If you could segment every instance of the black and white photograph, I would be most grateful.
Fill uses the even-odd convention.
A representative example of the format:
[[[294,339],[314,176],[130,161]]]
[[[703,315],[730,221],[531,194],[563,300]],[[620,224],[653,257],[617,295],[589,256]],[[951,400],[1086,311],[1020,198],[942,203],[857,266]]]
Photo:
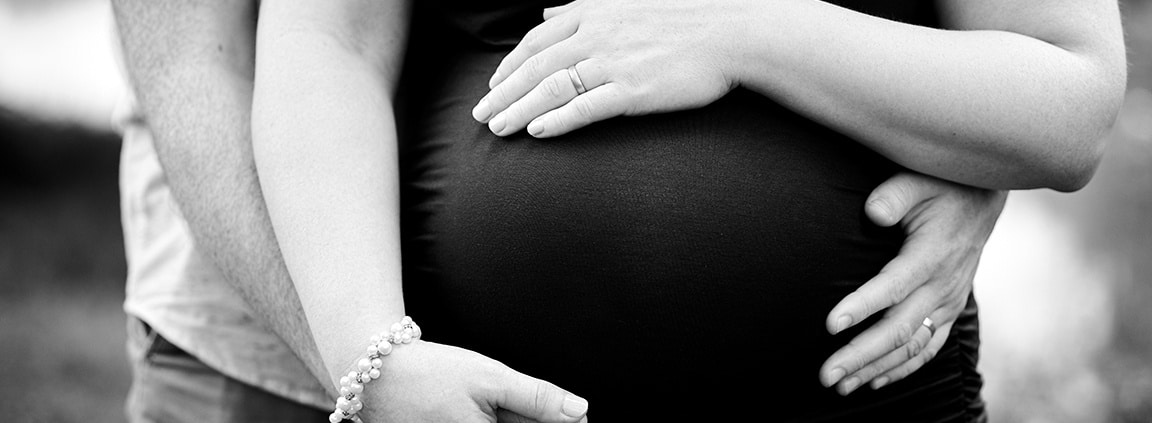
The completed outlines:
[[[44,423],[440,423],[770,422],[793,423],[1152,423],[1152,1],[1142,0],[58,0],[0,0],[0,421]]]

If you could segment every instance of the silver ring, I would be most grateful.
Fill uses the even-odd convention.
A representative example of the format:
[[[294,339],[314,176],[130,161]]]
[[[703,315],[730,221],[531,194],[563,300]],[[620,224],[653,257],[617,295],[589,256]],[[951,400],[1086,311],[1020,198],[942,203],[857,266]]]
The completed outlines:
[[[573,85],[576,90],[578,95],[586,92],[586,89],[579,76],[576,70],[575,65],[574,65],[567,68],[568,74]]]
[[[930,317],[927,317],[923,320],[922,325],[929,329],[930,333],[930,336],[934,336],[936,331],[936,327],[935,327],[934,323]]]

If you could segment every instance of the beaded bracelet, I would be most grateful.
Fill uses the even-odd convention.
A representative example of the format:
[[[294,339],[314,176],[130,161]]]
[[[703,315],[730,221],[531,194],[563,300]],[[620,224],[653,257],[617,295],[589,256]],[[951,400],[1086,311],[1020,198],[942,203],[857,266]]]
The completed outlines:
[[[389,355],[392,351],[394,345],[405,344],[419,339],[421,335],[420,329],[409,316],[405,316],[401,321],[392,325],[387,332],[371,336],[366,358],[362,358],[356,363],[357,371],[353,371],[340,379],[340,396],[336,401],[335,409],[329,417],[330,423],[337,423],[346,419],[359,423],[362,421],[357,414],[364,406],[359,396],[367,383],[380,377],[380,369],[383,364],[381,357]]]

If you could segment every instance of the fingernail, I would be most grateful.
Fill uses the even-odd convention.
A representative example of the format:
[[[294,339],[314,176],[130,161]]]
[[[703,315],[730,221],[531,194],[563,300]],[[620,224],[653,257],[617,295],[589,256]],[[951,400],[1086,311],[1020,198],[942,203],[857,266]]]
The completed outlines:
[[[492,75],[489,82],[488,83],[489,89],[494,88],[498,80],[502,77],[502,73],[498,70]]]
[[[474,108],[472,111],[472,115],[476,120],[480,122],[484,122],[490,117],[491,113],[490,107],[488,102],[486,99],[482,99]]]
[[[851,326],[852,322],[851,316],[845,315],[838,318],[835,332],[838,333],[846,329]]]
[[[567,395],[562,406],[562,411],[564,415],[575,418],[583,416],[588,411],[588,401],[580,397],[573,395]]]
[[[886,377],[882,376],[873,381],[872,386],[873,389],[878,389],[886,385],[889,381],[890,380]]]
[[[847,380],[843,383],[841,394],[844,395],[850,394],[852,392],[859,386],[860,380],[856,377],[852,377]]]
[[[539,136],[544,130],[544,124],[538,119],[531,121],[527,128],[529,133],[534,136]]]
[[[489,127],[492,132],[497,135],[501,135],[504,130],[506,126],[506,119],[503,114],[499,114],[489,122]]]
[[[831,386],[837,383],[846,373],[845,369],[839,368],[834,368],[829,374],[826,386]]]

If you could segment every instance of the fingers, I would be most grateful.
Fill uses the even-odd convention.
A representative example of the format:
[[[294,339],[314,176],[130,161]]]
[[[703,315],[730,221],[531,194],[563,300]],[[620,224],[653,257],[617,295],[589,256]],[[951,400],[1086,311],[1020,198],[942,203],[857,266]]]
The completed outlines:
[[[971,189],[915,173],[907,172],[895,175],[872,192],[866,206],[866,212],[877,225],[890,226],[900,222],[908,234],[901,252],[874,278],[841,301],[829,314],[826,324],[830,332],[838,333],[880,311],[887,309],[884,319],[867,329],[830,357],[821,368],[821,381],[827,386],[836,385],[840,394],[847,394],[870,382],[876,389],[907,376],[927,363],[941,348],[970,288],[980,248],[972,248],[973,241],[966,235],[964,221],[972,218],[967,206],[984,198],[971,195]],[[928,311],[932,311],[932,318],[942,326],[934,335],[920,323]],[[974,240],[980,247],[987,236]],[[990,197],[992,208],[996,207],[996,197]]]
[[[873,382],[873,389],[891,382],[891,376],[881,376],[900,366],[924,356],[932,346],[932,342],[940,332],[939,328],[934,331],[923,323],[915,332],[911,340],[902,346],[889,352],[882,357],[874,361],[847,377],[837,384],[837,390],[841,395],[846,395],[863,385]],[[928,355],[933,355],[939,348],[940,344]],[[877,385],[878,377],[886,378]],[[944,339],[948,336],[944,334]]]
[[[933,245],[926,244],[920,230],[915,230],[906,240],[897,257],[885,265],[878,275],[870,280],[839,302],[830,312],[826,319],[826,327],[830,333],[836,334],[851,327],[878,312],[901,302],[912,292],[927,282],[942,259],[931,253],[937,250]],[[928,180],[911,173],[900,173],[881,184],[869,197],[866,208],[871,217],[882,225],[890,225],[904,218],[910,209],[937,193]]]
[[[494,88],[520,68],[530,59],[552,46],[557,44],[573,35],[578,27],[577,21],[566,19],[549,19],[527,32],[518,45],[502,59],[489,82],[489,89]],[[564,64],[564,66],[576,62],[571,61]]]
[[[486,122],[536,87],[546,78],[576,62],[579,58],[573,54],[570,48],[565,48],[562,43],[558,48],[552,48],[528,58],[522,63],[511,69],[511,75],[494,86],[489,93],[482,98],[473,111],[473,117],[480,122]]]
[[[954,321],[950,321],[940,327],[932,337],[927,347],[922,350],[917,356],[904,362],[897,367],[886,372],[872,381],[872,388],[877,389],[895,382],[901,380],[919,369],[933,358],[943,346],[948,337]]]
[[[836,334],[853,326],[882,310],[886,309],[905,300],[909,294],[927,282],[931,267],[936,261],[928,254],[926,249],[920,246],[913,240],[908,240],[909,244],[902,248],[899,254],[881,270],[879,274],[840,301],[832,310],[826,318],[826,326],[830,333]]]
[[[505,136],[525,128],[531,120],[568,102],[578,95],[575,85],[571,81],[567,68],[556,72],[544,79],[528,93],[499,113],[488,122],[489,128],[493,133],[499,136]]]
[[[538,420],[530,419],[507,410],[502,409],[496,411],[497,421],[499,423],[538,423]],[[578,423],[588,423],[588,417],[586,416],[580,419]]]
[[[623,114],[628,107],[619,84],[606,83],[596,76],[605,74],[599,59],[588,59],[575,65],[577,76],[585,86],[592,88],[582,94],[578,94],[576,86],[567,68],[556,71],[542,81],[528,93],[500,112],[488,122],[489,128],[497,136],[506,136],[526,128],[534,137],[545,138],[560,135],[598,121]],[[482,106],[488,100],[482,100]]]
[[[581,421],[586,415],[588,408],[588,402],[582,398],[567,392],[548,382],[537,379],[512,370],[507,369],[507,381],[503,384],[505,388],[502,395],[498,396],[496,406],[528,419],[527,421],[535,421],[543,423],[572,423]]]
[[[528,126],[529,133],[538,138],[554,137],[588,125],[589,124],[623,114],[626,108],[626,103],[620,85],[615,83],[609,83],[600,86],[576,97],[566,104],[554,110],[545,113],[534,119]]]
[[[843,380],[847,386],[851,378],[845,380],[846,376],[853,375],[867,365],[912,342],[921,330],[927,331],[922,324],[925,318],[938,307],[937,298],[940,294],[926,289],[919,289],[906,300],[891,308],[884,318],[858,335],[845,346],[834,353],[823,365],[820,372],[820,378],[824,386],[831,386]],[[857,378],[854,386],[849,387],[848,392],[868,381]],[[927,340],[920,339],[914,348],[921,348],[927,344]]]
[[[932,177],[906,172],[901,172],[890,178],[875,189],[868,197],[865,207],[865,212],[875,224],[886,227],[891,226],[901,221],[913,207],[939,194],[941,187]]]
[[[521,65],[513,71],[511,75],[496,86],[480,100],[472,112],[477,121],[491,123],[504,111],[527,95],[534,92],[536,96],[560,95],[560,90],[571,93],[567,98],[575,97],[575,86],[565,69],[577,63],[577,72],[588,67],[583,64],[578,64],[583,58],[566,42],[561,42],[529,58]],[[589,89],[604,82],[596,77],[603,74],[586,71],[579,74],[581,81]],[[542,86],[545,82],[554,83],[553,87]],[[535,117],[548,110],[541,110],[530,118]]]

